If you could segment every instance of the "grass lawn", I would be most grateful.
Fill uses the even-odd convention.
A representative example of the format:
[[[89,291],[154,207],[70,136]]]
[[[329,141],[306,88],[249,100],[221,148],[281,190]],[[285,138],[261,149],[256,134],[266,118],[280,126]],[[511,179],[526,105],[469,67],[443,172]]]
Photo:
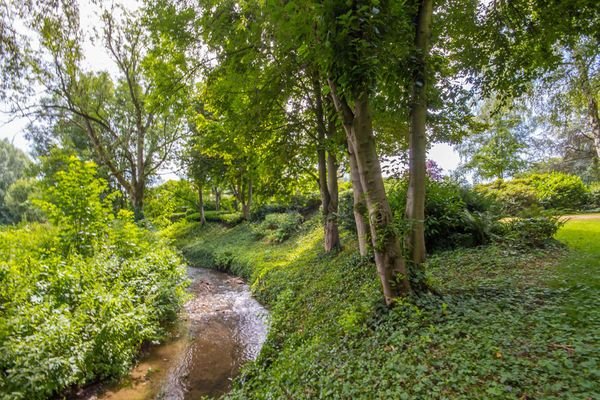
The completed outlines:
[[[561,265],[558,271],[556,285],[563,286],[586,285],[600,291],[600,214],[589,214],[578,216],[568,216],[569,219],[563,228],[557,233],[557,239],[566,244],[573,250],[570,255]]]
[[[324,255],[321,249],[322,232],[317,220],[306,222],[301,231],[283,244],[270,244],[257,239],[249,223],[229,229],[214,225],[201,228],[196,225],[182,225],[171,228],[170,235],[193,264],[228,269],[247,278],[258,298],[270,308],[272,320],[269,336],[259,359],[247,367],[228,398],[243,399],[309,399],[316,398],[341,399],[600,399],[600,296],[598,285],[600,220],[570,221],[559,232],[558,238],[570,246],[526,251],[500,246],[491,246],[438,253],[430,258],[428,270],[430,280],[442,296],[427,295],[401,302],[392,311],[384,307],[374,267],[370,262],[356,255],[355,244],[347,234],[344,238],[345,250],[334,256]]]

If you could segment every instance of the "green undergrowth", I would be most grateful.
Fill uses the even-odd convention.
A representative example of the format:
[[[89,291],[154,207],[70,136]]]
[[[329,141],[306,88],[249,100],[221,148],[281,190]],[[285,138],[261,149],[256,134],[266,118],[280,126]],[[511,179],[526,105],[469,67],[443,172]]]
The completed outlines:
[[[335,255],[324,255],[321,247],[322,233],[317,220],[311,219],[285,243],[277,244],[255,238],[250,224],[245,223],[230,229],[216,225],[200,226],[183,223],[170,227],[167,232],[193,265],[225,269],[248,279],[257,298],[270,308],[272,321],[269,336],[258,360],[245,368],[229,397],[233,399],[300,399],[307,398],[350,399],[596,399],[600,392],[599,346],[600,308],[597,282],[588,274],[598,275],[598,258],[586,252],[598,251],[599,244],[590,239],[587,247],[570,250],[560,246],[528,251],[504,246],[493,246],[439,253],[429,259],[428,277],[441,296],[427,295],[399,302],[391,311],[384,307],[374,267],[369,260],[358,257],[350,238],[344,236],[345,250]],[[574,247],[578,242],[576,226],[568,223],[558,236]]]
[[[0,400],[38,400],[52,398],[72,388],[101,380],[116,379],[128,372],[144,343],[165,338],[167,324],[176,320],[180,308],[187,297],[185,293],[187,278],[181,257],[162,240],[128,220],[116,219],[106,227],[106,234],[99,238],[92,254],[84,255],[76,252],[62,253],[65,231],[49,224],[31,224],[19,226],[0,227]]]

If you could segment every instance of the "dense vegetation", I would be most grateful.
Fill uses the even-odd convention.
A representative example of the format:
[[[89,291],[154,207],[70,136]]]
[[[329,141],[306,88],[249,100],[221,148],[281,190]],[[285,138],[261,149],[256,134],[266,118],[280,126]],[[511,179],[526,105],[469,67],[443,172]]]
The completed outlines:
[[[143,343],[162,339],[165,333],[165,323],[175,320],[185,295],[186,274],[178,254],[154,234],[135,224],[131,212],[124,210],[113,216],[105,181],[96,177],[95,165],[71,157],[64,160],[63,168],[50,172],[41,183],[42,197],[36,201],[45,210],[52,223],[33,223],[0,228],[0,399],[45,399],[72,386],[120,376],[127,372],[134,361]]]
[[[597,245],[586,237],[598,227],[583,221],[566,222],[557,216],[600,209],[600,8],[595,0],[448,0],[285,0],[145,0],[140,2],[0,1],[0,107],[11,120],[28,120],[23,133],[31,145],[29,156],[6,140],[0,140],[0,399],[45,399],[92,382],[118,378],[129,369],[144,343],[160,341],[185,299],[186,275],[176,245],[191,264],[223,269],[247,277],[259,299],[271,307],[273,319],[271,335],[257,362],[246,368],[231,398],[598,398],[598,327]],[[456,170],[444,172],[427,155],[433,144],[452,144],[463,159]],[[571,248],[557,244],[556,232]]]
[[[205,227],[182,220],[164,232],[175,239],[192,265],[224,269],[248,278],[257,297],[271,308],[272,320],[269,338],[257,362],[246,368],[230,398],[486,398],[593,398],[599,392],[596,348],[600,305],[597,300],[598,280],[589,278],[598,272],[597,241],[591,238],[598,233],[598,221],[572,221],[559,232],[559,239],[578,247],[567,250],[557,243],[538,250],[524,249],[504,244],[436,253],[428,262],[428,280],[440,295],[425,295],[410,301],[403,301],[391,311],[381,306],[377,281],[373,275],[371,261],[357,255],[351,246],[337,255],[323,255],[320,245],[322,234],[314,217],[298,227],[299,231],[281,245],[256,238],[253,225],[245,223],[232,228],[211,224]]]

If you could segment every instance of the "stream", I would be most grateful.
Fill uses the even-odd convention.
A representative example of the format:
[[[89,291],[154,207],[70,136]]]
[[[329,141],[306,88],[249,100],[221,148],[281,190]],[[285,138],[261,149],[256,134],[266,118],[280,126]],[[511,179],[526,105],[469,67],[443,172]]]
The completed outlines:
[[[245,362],[256,358],[266,337],[268,313],[251,295],[249,287],[241,279],[216,271],[199,268],[189,268],[188,272],[192,282],[189,289],[194,297],[185,305],[181,323],[175,328],[171,339],[162,344],[148,347],[130,374],[119,385],[92,388],[86,393],[80,393],[75,399],[88,400],[143,400],[150,399],[173,400],[186,400],[197,399],[203,396],[220,396],[230,389],[232,380]]]

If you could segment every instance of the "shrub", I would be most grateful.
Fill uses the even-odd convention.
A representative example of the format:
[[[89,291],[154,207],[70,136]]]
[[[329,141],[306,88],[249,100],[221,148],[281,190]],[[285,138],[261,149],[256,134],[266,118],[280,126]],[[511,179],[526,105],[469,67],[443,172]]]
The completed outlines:
[[[536,215],[542,208],[547,209],[572,210],[581,208],[587,201],[587,189],[579,177],[563,173],[554,172],[542,174],[533,174],[510,180],[504,180],[500,179],[488,184],[477,186],[475,190],[496,202],[500,211],[503,215],[513,216]]]
[[[13,222],[27,221],[28,222],[40,222],[45,220],[44,213],[32,203],[32,199],[39,196],[39,189],[38,181],[33,178],[24,178],[15,181],[8,189],[4,199],[6,208],[10,216],[10,220]]]
[[[51,222],[60,227],[61,241],[63,252],[68,253],[72,251],[79,253],[90,255],[105,233],[106,227],[113,218],[111,201],[118,192],[108,193],[108,183],[104,179],[97,177],[96,163],[81,160],[75,156],[67,156],[64,160],[64,165],[47,174],[41,182],[42,189],[41,198],[33,200],[35,205],[41,208],[46,214]]]
[[[490,202],[468,188],[462,187],[456,182],[447,179],[440,181],[427,181],[425,211],[425,235],[427,250],[433,250],[457,247],[466,247],[484,244],[489,240],[495,222],[498,218],[489,211]],[[407,185],[407,180],[388,181],[388,197],[398,226],[405,224],[404,219]]]
[[[481,185],[476,186],[475,191],[495,202],[497,210],[503,215],[517,215],[525,210],[532,208],[539,207],[540,205],[534,189],[524,179],[514,179],[510,181],[506,181],[501,178],[489,184]]]
[[[279,213],[269,214],[265,217],[264,221],[253,228],[255,234],[259,237],[266,237],[268,241],[279,243],[283,242],[289,238],[292,234],[298,230],[304,218],[297,212],[292,212],[290,213]]]
[[[341,192],[339,195],[338,214],[338,222],[340,227],[349,231],[356,234],[356,227],[354,215],[354,205],[353,192],[350,190]]]
[[[535,190],[536,195],[541,205],[547,209],[553,209],[574,210],[579,209],[586,203],[587,197],[587,189],[580,177],[564,173],[557,172],[553,172],[548,174],[533,174],[528,177]]]
[[[600,182],[596,182],[596,183],[591,184],[588,189],[589,190],[588,199],[588,208],[591,209],[600,209]]]
[[[162,323],[174,320],[185,297],[186,274],[179,256],[163,242],[131,222],[119,220],[109,226],[108,238],[92,257],[71,252],[68,256],[57,255],[55,249],[62,238],[58,228],[47,225],[36,225],[0,230],[0,333],[0,398],[21,399],[43,399],[48,398],[70,386],[105,378],[118,377],[128,371],[142,343],[158,339],[164,335]]]
[[[145,199],[144,214],[147,219],[151,221],[153,225],[163,228],[193,212],[197,212],[198,208],[198,194],[189,181],[183,180],[170,180],[157,187],[147,190],[147,194]]]
[[[205,211],[205,218],[207,222],[215,222],[224,224],[230,226],[234,226],[244,221],[243,215],[239,212],[221,211]],[[198,221],[200,217],[198,214]]]
[[[532,218],[515,218],[503,223],[501,229],[502,238],[500,240],[508,243],[517,247],[544,247],[551,243],[555,234],[565,222],[558,217],[540,216]]]

